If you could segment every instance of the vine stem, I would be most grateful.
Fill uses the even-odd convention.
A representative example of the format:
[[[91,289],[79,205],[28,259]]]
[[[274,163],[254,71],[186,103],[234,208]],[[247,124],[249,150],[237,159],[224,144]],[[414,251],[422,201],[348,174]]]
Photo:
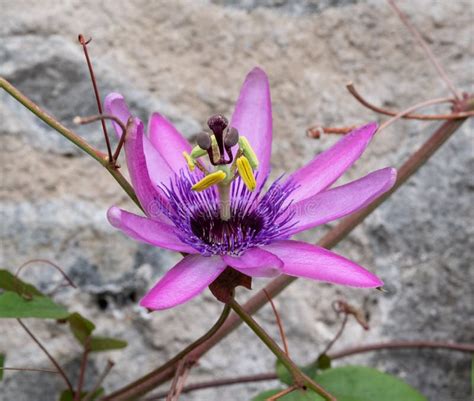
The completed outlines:
[[[336,398],[329,393],[323,388],[302,372],[299,368],[257,322],[245,310],[235,299],[231,298],[228,302],[228,304],[232,309],[262,341],[273,353],[278,359],[288,370],[292,375],[297,386],[304,389],[307,388],[314,391],[328,401],[337,401]]]
[[[223,310],[220,316],[213,326],[202,336],[195,341],[164,364],[153,371],[134,382],[116,392],[102,398],[101,401],[115,401],[132,399],[145,394],[150,391],[149,381],[154,377],[172,369],[176,365],[184,358],[187,357],[187,361],[191,364],[197,360],[196,354],[192,353],[195,349],[207,341],[222,327],[229,315],[231,309],[229,305],[225,305]]]
[[[449,90],[452,92],[456,99],[460,99],[460,95],[443,67],[437,59],[432,51],[423,38],[421,34],[415,26],[415,25],[411,23],[407,15],[402,12],[394,0],[386,0],[390,6],[398,16],[402,22],[414,37],[416,41],[422,48],[426,55],[429,59],[437,71],[440,77],[445,83]]]
[[[73,387],[71,383],[63,369],[55,359],[43,345],[22,321],[21,319],[17,319],[18,322],[23,328],[27,333],[40,348],[45,354],[55,367],[64,380],[68,388],[71,392],[72,393],[74,393]]]
[[[99,151],[78,135],[63,125],[52,116],[42,109],[35,103],[23,94],[23,93],[2,77],[0,77],[0,87],[44,122],[97,161],[108,170],[113,177],[140,209],[142,209],[134,190],[130,184],[115,166],[112,159],[110,161],[106,154]]]

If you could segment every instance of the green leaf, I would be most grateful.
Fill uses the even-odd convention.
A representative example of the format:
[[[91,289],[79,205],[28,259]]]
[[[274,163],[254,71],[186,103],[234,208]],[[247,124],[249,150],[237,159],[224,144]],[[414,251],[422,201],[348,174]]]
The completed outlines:
[[[59,401],[74,401],[74,393],[69,390],[65,390],[61,393]],[[96,400],[96,399],[104,394],[104,388],[100,388],[96,390],[92,396],[91,401]],[[87,394],[87,392],[81,392],[81,401]]]
[[[416,390],[401,380],[393,376],[381,372],[371,368],[359,366],[346,366],[327,370],[314,378],[317,382],[340,401],[428,401],[425,397]]]
[[[95,328],[95,325],[89,320],[85,318],[81,315],[76,312],[71,314],[68,318],[69,325],[71,330],[73,334],[80,344],[85,345],[86,339],[91,335]]]
[[[26,299],[14,292],[6,291],[0,295],[0,318],[25,318],[62,319],[67,318],[69,314],[66,308],[54,302],[51,298],[44,296],[34,296],[30,299]]]
[[[0,354],[0,382],[3,378],[3,374],[4,372],[3,368],[4,366],[5,356],[4,354]]]
[[[7,291],[15,292],[20,295],[25,295],[30,297],[34,295],[40,296],[43,295],[41,292],[32,285],[25,282],[17,278],[10,272],[4,269],[0,269],[0,289]]]
[[[89,347],[92,352],[96,352],[112,350],[125,348],[128,344],[127,342],[122,340],[108,337],[94,336],[90,338]]]
[[[313,377],[322,387],[334,396],[339,401],[426,401],[428,400],[416,390],[396,377],[383,373],[371,368],[359,366],[348,366],[344,367],[329,369],[318,375]],[[315,393],[309,391],[305,392],[300,391],[298,392],[293,392],[280,398],[281,401],[324,401],[324,399]],[[275,389],[264,392],[255,397],[252,401],[262,401],[282,390]]]

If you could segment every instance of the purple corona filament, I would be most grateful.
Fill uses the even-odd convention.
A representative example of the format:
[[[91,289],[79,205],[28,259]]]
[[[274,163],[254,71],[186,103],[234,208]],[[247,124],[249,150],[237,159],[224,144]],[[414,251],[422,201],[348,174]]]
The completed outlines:
[[[162,211],[172,222],[177,227],[176,234],[183,242],[193,247],[203,255],[207,256],[224,254],[238,256],[253,247],[267,245],[277,238],[287,238],[290,229],[298,222],[294,220],[294,212],[287,212],[292,203],[289,199],[292,192],[296,187],[291,181],[281,182],[283,176],[276,180],[264,194],[262,190],[263,185],[256,192],[250,192],[239,176],[231,185],[231,218],[227,221],[223,221],[220,216],[218,195],[214,188],[200,192],[191,191],[191,187],[202,178],[201,174],[185,172],[181,170],[180,175],[175,175],[168,186],[162,188],[169,201],[169,205],[162,207]]]

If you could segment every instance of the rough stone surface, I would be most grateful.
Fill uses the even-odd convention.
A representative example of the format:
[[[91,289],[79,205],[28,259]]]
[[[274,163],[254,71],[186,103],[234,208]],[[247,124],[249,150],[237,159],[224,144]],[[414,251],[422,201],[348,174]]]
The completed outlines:
[[[219,112],[230,115],[243,77],[255,64],[264,67],[271,80],[274,116],[273,166],[275,175],[297,168],[337,139],[328,135],[316,141],[305,137],[305,128],[314,124],[342,126],[380,118],[362,107],[346,93],[344,85],[350,78],[373,103],[398,109],[422,100],[447,95],[447,90],[405,29],[383,1],[256,1],[252,0],[176,1],[21,1],[0,0],[0,73],[70,128],[73,116],[95,114],[95,105],[84,59],[76,40],[78,32],[94,38],[89,48],[102,94],[115,89],[125,94],[136,114],[144,118],[154,109],[168,116],[188,138],[200,130],[209,115]],[[0,131],[2,147],[1,263],[12,271],[31,258],[49,259],[61,265],[79,286],[77,290],[63,289],[56,298],[96,322],[99,334],[119,336],[130,342],[126,350],[93,356],[86,382],[90,387],[109,357],[117,363],[105,383],[111,391],[157,366],[206,330],[218,316],[220,307],[208,292],[180,308],[149,315],[137,306],[137,301],[155,280],[179,259],[176,255],[130,241],[108,225],[104,212],[114,203],[133,211],[134,207],[107,172],[3,92],[0,96]],[[473,342],[472,320],[473,312],[473,148],[472,125],[467,124],[396,194],[348,237],[336,250],[377,272],[385,280],[389,294],[351,289],[298,280],[275,301],[286,326],[292,356],[300,363],[310,362],[337,331],[338,323],[330,303],[341,296],[366,309],[372,329],[367,333],[351,321],[337,348],[382,340],[419,339]],[[420,29],[458,87],[467,91],[473,89],[472,2],[419,0],[400,4]],[[357,356],[336,363],[364,363],[399,375],[435,401],[469,400],[469,356],[448,351],[406,350]],[[203,358],[191,374],[192,381],[272,370],[274,359],[245,327],[241,327]],[[382,133],[342,182],[387,165],[398,165],[431,134],[437,123],[399,122]],[[56,375],[7,371],[1,384],[0,401],[48,401],[65,386]],[[14,321],[0,321],[0,352],[7,352],[7,366],[50,367],[49,362]],[[30,320],[26,321],[73,378],[77,376],[81,351],[62,324]],[[184,394],[181,400],[244,400],[275,383],[255,384]],[[43,264],[26,268],[22,275],[44,290],[52,289],[60,276]],[[104,148],[99,125],[76,128],[93,145]],[[275,337],[279,335],[268,305],[256,316]],[[314,242],[325,230],[320,228],[303,237]],[[241,290],[242,299],[250,295]]]

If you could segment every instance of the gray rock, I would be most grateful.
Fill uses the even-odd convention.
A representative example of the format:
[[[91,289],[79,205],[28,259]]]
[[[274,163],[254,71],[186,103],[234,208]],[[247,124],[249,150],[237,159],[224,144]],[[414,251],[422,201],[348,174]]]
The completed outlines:
[[[272,89],[274,121],[273,176],[295,170],[338,139],[328,135],[318,141],[305,138],[305,129],[314,124],[337,126],[362,123],[379,118],[348,96],[343,85],[350,79],[371,102],[398,110],[422,100],[446,95],[446,89],[398,19],[379,1],[199,1],[151,2],[139,0],[119,2],[0,1],[2,20],[0,28],[0,74],[95,146],[105,150],[99,126],[73,127],[73,116],[97,113],[84,58],[76,39],[79,32],[94,38],[89,48],[102,96],[111,91],[123,92],[133,112],[145,120],[156,109],[171,119],[188,138],[200,130],[209,116],[217,112],[230,115],[245,73],[256,64],[268,71]],[[1,91],[0,98],[0,129],[2,166],[1,221],[1,263],[12,271],[31,258],[51,259],[65,269],[79,287],[58,292],[57,299],[97,323],[97,333],[126,339],[130,345],[124,350],[93,356],[85,387],[90,388],[109,357],[117,363],[104,385],[111,391],[153,369],[204,332],[217,318],[221,307],[208,292],[176,310],[148,314],[136,304],[145,292],[180,256],[131,241],[108,225],[104,214],[111,204],[137,211],[107,172]],[[337,247],[337,251],[378,273],[385,281],[389,294],[346,288],[300,280],[290,286],[276,301],[289,339],[291,355],[299,363],[311,362],[338,330],[339,321],[330,307],[333,300],[343,298],[365,309],[372,329],[367,333],[352,320],[334,350],[371,342],[418,339],[473,342],[472,325],[472,205],[473,180],[472,125],[465,124],[432,160],[396,194]],[[447,351],[405,350],[361,355],[335,362],[367,364],[399,375],[435,401],[468,400],[470,356]],[[419,28],[459,89],[473,88],[470,1],[438,2],[419,0],[400,4]],[[273,370],[274,358],[246,327],[239,328],[202,359],[189,378],[189,382]],[[367,153],[340,182],[345,182],[387,165],[400,165],[429,135],[437,124],[399,122],[375,138]],[[0,401],[23,400],[48,401],[65,386],[57,376],[7,371],[0,393]],[[14,321],[1,320],[0,353],[6,349],[8,366],[50,367],[47,359]],[[64,325],[28,319],[27,323],[75,379],[81,351]],[[244,400],[276,384],[271,382],[184,394],[181,400]],[[49,292],[61,278],[58,273],[44,265],[25,268],[21,276]],[[279,333],[268,305],[256,316],[276,339]],[[325,226],[301,236],[312,243],[327,230]],[[239,300],[252,294],[241,290]],[[267,281],[256,280],[256,289]],[[447,111],[442,105],[431,110]]]

